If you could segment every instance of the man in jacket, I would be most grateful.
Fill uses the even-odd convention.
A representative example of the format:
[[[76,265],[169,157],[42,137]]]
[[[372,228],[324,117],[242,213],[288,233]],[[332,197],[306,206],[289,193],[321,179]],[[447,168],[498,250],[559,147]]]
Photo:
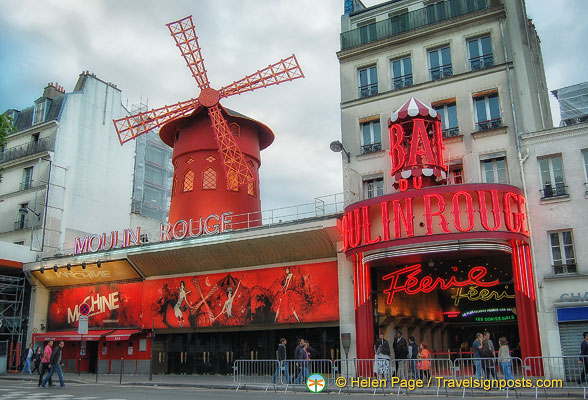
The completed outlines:
[[[578,382],[578,384],[582,384],[581,383],[586,381],[586,377],[588,374],[588,332],[584,332],[583,335],[584,339],[581,344],[581,350],[579,360],[579,364],[584,366],[583,367],[583,371]]]
[[[45,373],[50,370],[50,361],[53,349],[52,347],[54,342],[51,339],[45,347],[43,352],[43,356],[41,360],[41,370],[39,378],[38,386],[41,386],[43,379]],[[52,380],[50,378],[49,381],[49,386],[53,386]]]
[[[57,372],[60,382],[61,388],[66,388],[66,386],[63,379],[63,375],[61,367],[61,362],[62,350],[64,346],[64,342],[60,340],[59,346],[56,347],[51,354],[50,365],[51,370],[47,377],[42,381],[41,387],[44,388],[46,384],[55,372]]]
[[[27,370],[30,376],[32,374],[31,372],[31,368],[30,366],[34,351],[33,348],[33,344],[31,343],[27,349],[24,361],[24,365],[21,374],[25,372],[25,370]]]
[[[402,333],[399,328],[396,331],[396,337],[393,346],[395,355],[397,372],[397,376],[401,379],[408,379],[407,361],[408,355],[408,346],[406,340],[402,337]]]
[[[410,368],[413,374],[413,379],[418,379],[417,362],[417,358],[419,350],[414,336],[410,336],[409,338],[408,357],[410,360]]]
[[[281,378],[281,371],[283,371],[286,379],[286,383],[288,384],[290,383],[289,370],[288,362],[286,361],[287,355],[286,347],[287,341],[285,338],[281,338],[278,347],[277,351],[279,364],[274,374],[273,379],[274,385],[277,381],[278,375],[279,373]]]

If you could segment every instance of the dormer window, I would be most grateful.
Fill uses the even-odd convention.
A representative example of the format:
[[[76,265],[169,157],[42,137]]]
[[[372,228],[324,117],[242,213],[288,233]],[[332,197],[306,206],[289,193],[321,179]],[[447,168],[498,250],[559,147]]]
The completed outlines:
[[[33,125],[41,123],[45,121],[46,114],[47,110],[47,103],[48,103],[47,99],[40,99],[36,104],[34,108]]]

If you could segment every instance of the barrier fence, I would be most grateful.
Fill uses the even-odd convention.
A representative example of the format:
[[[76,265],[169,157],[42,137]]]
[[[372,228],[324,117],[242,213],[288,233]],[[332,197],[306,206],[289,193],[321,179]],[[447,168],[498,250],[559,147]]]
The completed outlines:
[[[523,360],[517,357],[499,358],[444,358],[420,360],[416,359],[376,359],[300,360],[238,360],[234,362],[234,381],[238,389],[258,386],[266,390],[273,387],[274,391],[302,388],[306,391],[306,379],[314,374],[320,374],[322,378],[313,384],[332,391],[371,391],[374,395],[378,392],[384,394],[419,392],[439,395],[443,391],[446,396],[460,394],[464,397],[468,391],[474,396],[475,391],[505,390],[504,396],[508,398],[513,391],[517,397],[523,392],[536,398],[543,392],[549,398],[549,390],[578,390],[585,400],[588,392],[588,356],[582,364],[579,357],[563,356],[561,357],[528,357]],[[422,380],[421,386],[413,386],[417,379]]]

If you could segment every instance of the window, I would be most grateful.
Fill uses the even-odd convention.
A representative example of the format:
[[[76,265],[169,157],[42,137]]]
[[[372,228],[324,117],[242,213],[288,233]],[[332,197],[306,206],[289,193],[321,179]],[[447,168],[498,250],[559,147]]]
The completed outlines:
[[[238,174],[236,173],[238,172],[233,169],[227,169],[227,175],[226,173],[227,181],[227,190],[232,191],[238,191],[239,189]]]
[[[33,124],[36,124],[44,122],[45,118],[45,113],[46,109],[45,104],[46,106],[46,101],[41,101],[35,105],[34,112],[34,120]]]
[[[366,122],[361,124],[362,138],[362,154],[365,154],[380,151],[382,150],[381,141],[381,137],[380,120],[372,120],[374,121]]]
[[[217,173],[215,169],[211,167],[209,167],[204,170],[203,175],[203,184],[202,189],[205,190],[215,190],[217,187]]]
[[[508,183],[507,170],[505,157],[501,157],[499,158],[488,159],[482,161],[482,178],[484,182],[489,183]]]
[[[375,20],[371,20],[366,23],[365,22],[360,26],[358,26],[359,33],[360,37],[360,43],[367,43],[376,40],[377,36]]]
[[[184,192],[188,192],[193,190],[194,186],[194,172],[188,169],[184,175],[183,193]]]
[[[371,67],[365,68],[358,70],[359,80],[359,97],[361,98],[370,96],[378,94],[377,69],[375,65]]]
[[[477,125],[478,131],[483,131],[498,128],[502,126],[502,121],[500,115],[500,108],[498,95],[497,93],[493,93],[482,96],[474,97],[474,103],[476,111]]]
[[[391,61],[392,85],[392,90],[398,90],[403,88],[413,86],[412,66],[411,59],[409,56],[404,58]]]
[[[249,169],[248,174],[247,172],[247,177],[250,178],[247,185],[247,191],[248,195],[256,197],[255,182],[255,180],[253,176],[251,171],[255,171],[255,166],[251,160],[249,160],[247,164]]]
[[[230,126],[230,130],[233,136],[237,137],[240,136],[240,126],[236,123],[231,123]]]
[[[458,164],[449,167],[448,176],[448,184],[462,184],[463,182],[463,168],[462,164]]]
[[[573,244],[572,233],[569,229],[568,231],[552,232],[549,233],[554,274],[576,273],[577,271],[574,253]]]
[[[542,158],[538,160],[542,185],[542,198],[547,198],[559,196],[567,196],[567,190],[564,181],[562,157],[560,156],[551,156],[553,157]]]
[[[18,241],[13,243],[16,245],[23,245],[24,247],[25,243],[24,241]]]
[[[588,192],[588,150],[583,150],[582,153],[584,163],[585,179],[586,177],[587,194]]]
[[[384,195],[384,187],[383,178],[374,178],[376,179],[366,180],[363,182],[364,186],[364,198],[368,199]]]
[[[492,46],[490,36],[486,36],[467,41],[468,45],[470,68],[473,72],[474,71],[490,67],[494,65],[494,61],[493,57]]]
[[[457,118],[456,103],[452,102],[436,106],[433,108],[441,115],[443,136],[445,138],[457,136],[459,135],[458,121]]]
[[[19,211],[22,210],[28,211],[28,202],[25,203],[21,203],[19,206],[17,218],[15,229],[23,229],[27,227],[27,218],[28,212],[24,212]]]
[[[428,51],[429,53],[429,65],[430,77],[432,81],[446,78],[452,76],[451,54],[449,46]]]
[[[31,188],[32,187],[33,179],[33,167],[27,167],[29,168],[24,168],[23,172],[22,181],[20,186],[20,190],[26,190]]]

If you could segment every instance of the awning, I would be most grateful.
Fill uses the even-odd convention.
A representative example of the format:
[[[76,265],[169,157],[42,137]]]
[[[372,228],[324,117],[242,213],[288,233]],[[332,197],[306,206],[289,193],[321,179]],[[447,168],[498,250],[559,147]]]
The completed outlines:
[[[130,329],[132,330],[126,329],[128,330],[116,330],[112,332],[107,336],[106,337],[106,341],[117,341],[128,340],[131,335],[141,332],[139,330],[135,329]]]
[[[80,334],[76,331],[60,331],[48,332],[41,334],[35,336],[35,340],[40,340],[47,341],[51,340],[56,341],[96,341],[114,331],[110,329],[108,330],[103,330],[89,331],[88,334]]]

